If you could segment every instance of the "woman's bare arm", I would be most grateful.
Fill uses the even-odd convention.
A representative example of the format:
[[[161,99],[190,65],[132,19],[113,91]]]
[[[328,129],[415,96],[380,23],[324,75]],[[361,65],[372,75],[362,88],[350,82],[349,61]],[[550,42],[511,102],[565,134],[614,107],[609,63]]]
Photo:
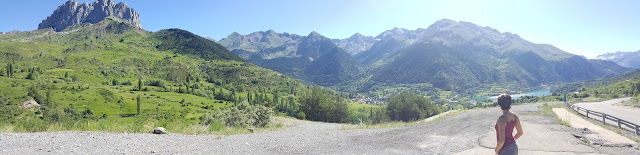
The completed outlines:
[[[502,117],[499,117],[497,121],[498,131],[498,140],[497,145],[495,149],[495,152],[497,155],[503,146],[505,142],[505,133],[504,131],[506,127],[507,123],[505,118],[501,116]]]
[[[516,122],[517,120],[515,127],[517,131],[516,135],[514,137],[515,141],[516,140],[522,136],[523,134],[523,132],[519,118],[518,118],[516,114]]]

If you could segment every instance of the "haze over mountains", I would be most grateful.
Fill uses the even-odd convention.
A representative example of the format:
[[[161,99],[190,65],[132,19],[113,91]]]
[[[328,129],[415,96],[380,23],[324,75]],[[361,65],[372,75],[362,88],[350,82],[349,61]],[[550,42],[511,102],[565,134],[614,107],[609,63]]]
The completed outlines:
[[[613,61],[614,62],[620,65],[625,67],[636,68],[640,68],[640,51],[635,51],[637,52],[623,52],[607,53],[597,56],[596,59]]]
[[[326,86],[334,86],[338,84],[307,77],[318,75],[316,70],[342,77],[330,81],[351,85],[363,92],[380,85],[391,86],[399,84],[431,84],[437,88],[458,91],[475,87],[482,84],[515,83],[528,87],[553,82],[568,82],[601,78],[619,74],[629,70],[612,62],[599,60],[589,60],[582,56],[571,54],[550,45],[532,43],[509,32],[502,33],[489,27],[483,27],[467,22],[458,22],[444,18],[425,29],[411,30],[396,28],[384,32],[374,38],[356,34],[346,39],[335,39],[331,42],[326,38],[314,32],[305,37],[286,33],[276,33],[272,30],[265,32],[256,32],[248,35],[232,34],[218,42],[237,54],[253,63],[314,83]],[[325,53],[331,53],[336,46],[341,48],[330,60],[314,61]],[[301,41],[314,35],[319,38],[301,44]],[[362,65],[362,74],[358,74]],[[345,53],[352,54],[353,58]]]

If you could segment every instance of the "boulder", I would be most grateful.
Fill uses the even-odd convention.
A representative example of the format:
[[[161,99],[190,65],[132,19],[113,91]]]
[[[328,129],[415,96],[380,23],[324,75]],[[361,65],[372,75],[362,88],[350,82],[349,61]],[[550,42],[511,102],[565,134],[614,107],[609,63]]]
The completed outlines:
[[[34,100],[30,100],[23,102],[23,103],[21,107],[21,108],[26,109],[33,107],[41,106]]]
[[[168,133],[165,128],[161,127],[156,127],[153,131],[152,133],[155,134],[166,134]]]

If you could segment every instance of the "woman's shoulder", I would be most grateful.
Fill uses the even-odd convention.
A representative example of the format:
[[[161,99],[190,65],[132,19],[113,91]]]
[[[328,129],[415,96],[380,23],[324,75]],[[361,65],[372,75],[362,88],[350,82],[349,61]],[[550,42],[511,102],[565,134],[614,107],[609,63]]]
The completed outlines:
[[[502,115],[498,117],[497,122],[499,124],[505,123],[506,125],[507,121],[507,117],[504,115]]]
[[[518,116],[514,113],[511,113],[507,120],[508,120],[508,122],[518,121],[519,120]]]

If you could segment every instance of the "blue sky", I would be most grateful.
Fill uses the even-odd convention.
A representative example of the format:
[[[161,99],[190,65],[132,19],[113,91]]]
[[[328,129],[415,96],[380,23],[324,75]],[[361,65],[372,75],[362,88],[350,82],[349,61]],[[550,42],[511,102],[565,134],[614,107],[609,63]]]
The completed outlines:
[[[550,44],[571,53],[583,55],[592,58],[599,54],[618,51],[640,51],[640,1],[629,0],[615,1],[583,0],[547,0],[525,1],[501,0],[482,1],[460,0],[435,1],[425,0],[254,0],[190,0],[180,1],[158,0],[115,0],[126,3],[140,14],[143,28],[150,31],[156,31],[168,28],[181,28],[203,36],[218,40],[227,36],[234,31],[243,34],[272,29],[278,32],[286,32],[303,35],[315,31],[330,38],[346,38],[357,32],[366,35],[375,36],[386,30],[396,27],[410,29],[425,28],[438,20],[446,18],[458,21],[467,21],[483,26],[488,26],[503,32],[514,33],[531,42]],[[5,32],[12,30],[37,30],[37,25],[67,0],[2,0],[0,4],[0,31]],[[92,2],[95,0],[78,0],[78,2]]]

